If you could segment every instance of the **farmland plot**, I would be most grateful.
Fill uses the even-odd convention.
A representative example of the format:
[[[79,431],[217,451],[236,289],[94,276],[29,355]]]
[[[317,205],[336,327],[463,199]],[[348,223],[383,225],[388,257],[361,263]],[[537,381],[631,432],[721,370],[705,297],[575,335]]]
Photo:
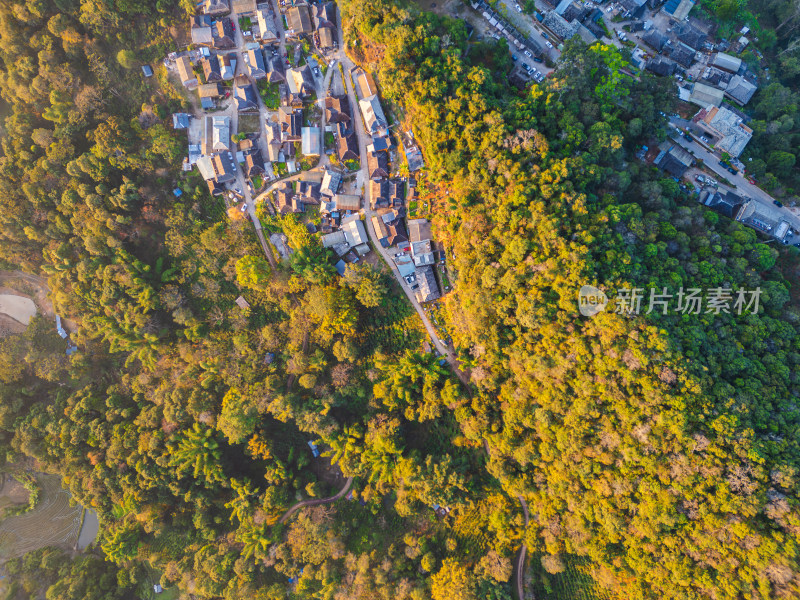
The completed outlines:
[[[25,553],[46,546],[56,546],[68,549],[74,547],[79,534],[81,506],[70,506],[69,501],[70,497],[69,492],[61,487],[59,477],[54,475],[38,474],[37,479],[41,487],[41,497],[35,509],[22,515],[9,517],[0,522],[0,560],[21,556]]]

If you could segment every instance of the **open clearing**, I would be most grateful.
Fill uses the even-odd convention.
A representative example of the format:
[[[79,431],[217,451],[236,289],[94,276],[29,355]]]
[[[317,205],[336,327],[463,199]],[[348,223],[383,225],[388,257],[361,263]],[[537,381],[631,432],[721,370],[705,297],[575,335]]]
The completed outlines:
[[[29,298],[21,296],[9,294],[0,294],[0,312],[7,315],[21,323],[27,325],[32,317],[36,315],[36,304]]]
[[[37,507],[32,511],[22,515],[10,517],[0,522],[0,560],[18,557],[26,553],[45,546],[57,546],[69,550],[73,548],[78,538],[80,524],[81,506],[70,506],[69,502],[70,496],[67,490],[62,489],[59,476],[38,473],[36,477],[41,487],[41,496]]]
[[[82,528],[81,528],[78,539],[77,546],[79,550],[84,550],[97,536],[99,532],[99,521],[96,512],[90,509],[86,509]]]

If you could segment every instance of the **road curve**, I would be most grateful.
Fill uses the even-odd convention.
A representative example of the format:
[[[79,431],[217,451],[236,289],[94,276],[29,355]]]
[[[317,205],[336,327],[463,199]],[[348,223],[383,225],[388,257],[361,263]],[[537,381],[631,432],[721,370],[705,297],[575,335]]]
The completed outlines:
[[[516,572],[515,584],[518,600],[525,600],[524,589],[524,566],[527,552],[527,548],[524,542],[523,542],[516,560],[515,563],[515,574]],[[525,521],[525,527],[527,528],[529,521],[529,513],[526,501],[520,494],[518,498],[523,510]]]
[[[287,510],[284,514],[278,521],[278,523],[285,523],[291,516],[295,512],[301,508],[309,506],[316,506],[331,503],[343,497],[349,490],[353,482],[353,477],[349,477],[346,481],[342,489],[335,495],[327,498],[306,500],[299,502]]]

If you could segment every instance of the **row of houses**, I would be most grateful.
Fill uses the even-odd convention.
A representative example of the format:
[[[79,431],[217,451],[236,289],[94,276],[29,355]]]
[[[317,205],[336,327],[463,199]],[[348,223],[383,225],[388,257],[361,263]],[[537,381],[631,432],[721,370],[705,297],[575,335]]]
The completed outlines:
[[[472,8],[481,13],[488,23],[498,31],[500,35],[504,35],[511,45],[521,50],[529,50],[533,55],[538,57],[543,55],[543,49],[538,43],[523,35],[485,0],[472,0],[471,4]]]

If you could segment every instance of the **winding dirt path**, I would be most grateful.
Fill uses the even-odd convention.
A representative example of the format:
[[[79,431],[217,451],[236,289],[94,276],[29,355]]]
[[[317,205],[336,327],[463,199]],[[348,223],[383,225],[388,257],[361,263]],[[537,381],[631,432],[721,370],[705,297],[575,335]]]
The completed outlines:
[[[309,506],[316,506],[331,503],[343,497],[349,490],[353,482],[353,477],[349,477],[346,481],[342,489],[335,495],[327,498],[306,500],[299,502],[287,510],[282,517],[281,516],[277,523],[285,523],[291,516],[295,512],[301,508]]]

